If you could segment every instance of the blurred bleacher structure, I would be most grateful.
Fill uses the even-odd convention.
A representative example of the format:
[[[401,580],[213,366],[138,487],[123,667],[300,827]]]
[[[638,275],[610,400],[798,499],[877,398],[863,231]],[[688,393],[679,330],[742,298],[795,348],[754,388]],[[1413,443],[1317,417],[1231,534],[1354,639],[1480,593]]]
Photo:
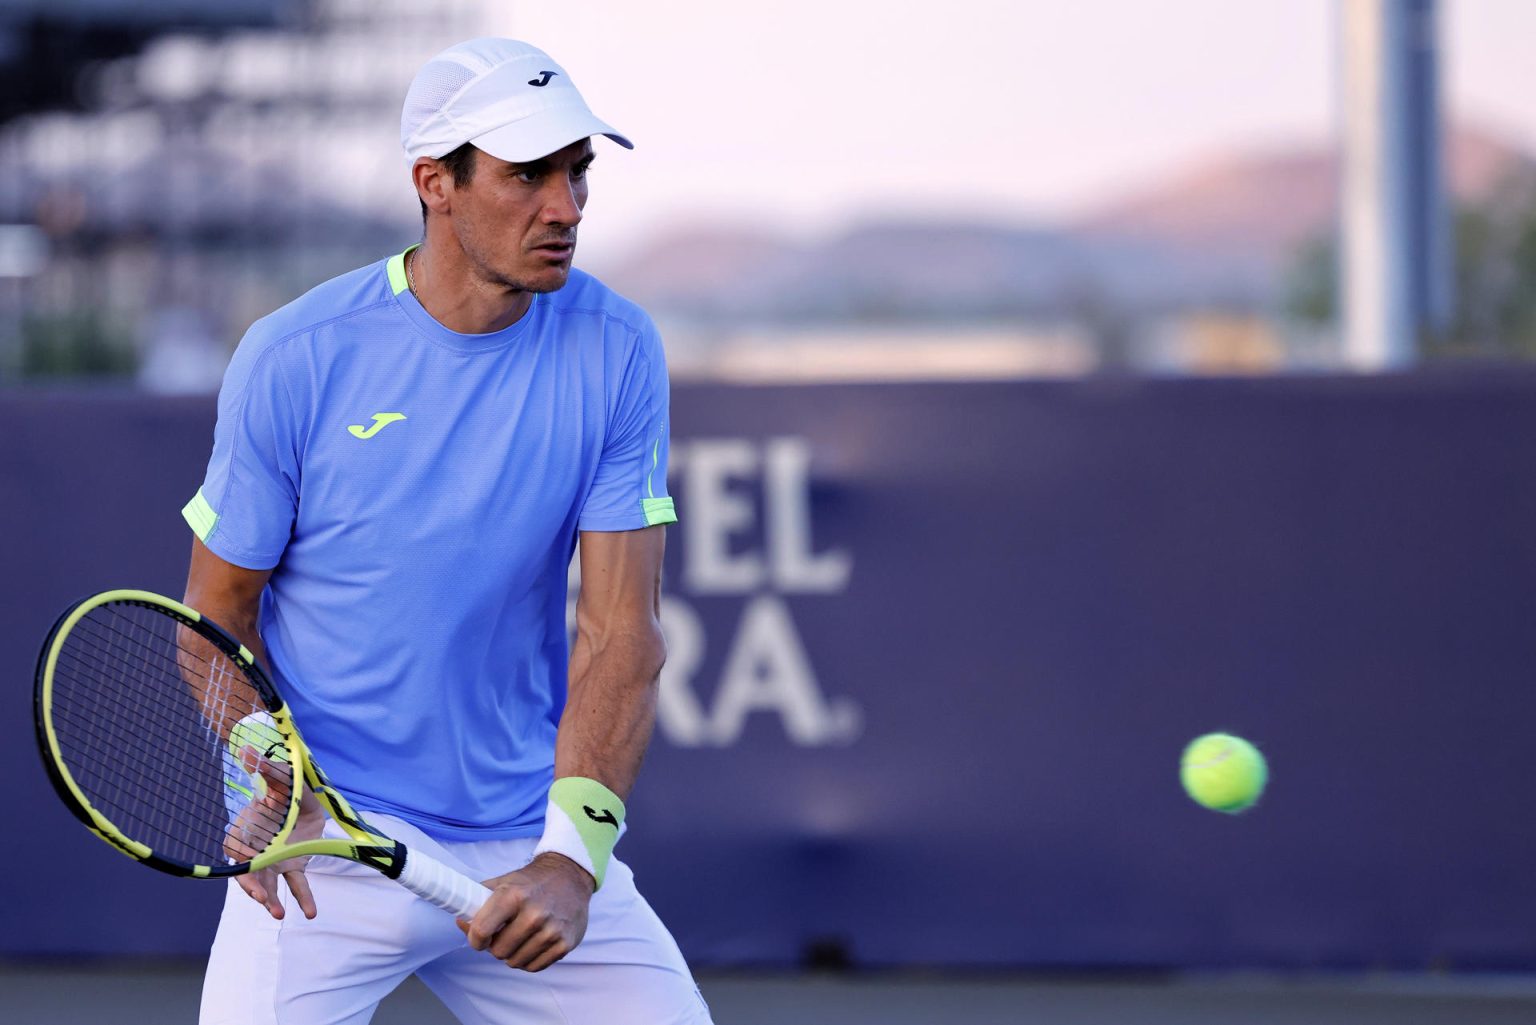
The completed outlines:
[[[67,1],[0,15],[6,84],[24,84],[36,74],[37,55],[79,39],[112,39],[58,57],[59,74],[74,85],[32,91],[33,103],[0,127],[0,362],[7,377],[130,376],[152,390],[205,391],[216,384],[228,352],[247,324],[325,278],[378,257],[419,231],[418,214],[408,202],[380,202],[381,191],[410,196],[397,148],[398,99],[423,54],[477,31],[483,4],[259,0],[217,6],[158,0],[133,6]]]
[[[215,5],[163,0],[128,5],[99,0],[11,0],[0,13],[0,383],[67,377],[130,379],[155,392],[204,392],[214,387],[230,350],[250,322],[327,277],[396,251],[420,232],[394,133],[400,94],[424,53],[500,25],[487,1],[242,0]],[[592,269],[652,310],[664,327],[677,376],[738,380],[1068,377],[1106,367],[1158,373],[1329,370],[1340,366],[1334,295],[1338,161],[1326,145],[1219,157],[1058,223],[1029,225],[892,221],[868,223],[811,243],[716,223],[630,241],[628,256]],[[1458,207],[1458,320],[1445,337],[1424,340],[1429,356],[1526,357],[1536,348],[1536,160],[1488,130],[1459,129],[1447,141],[1447,168]]]

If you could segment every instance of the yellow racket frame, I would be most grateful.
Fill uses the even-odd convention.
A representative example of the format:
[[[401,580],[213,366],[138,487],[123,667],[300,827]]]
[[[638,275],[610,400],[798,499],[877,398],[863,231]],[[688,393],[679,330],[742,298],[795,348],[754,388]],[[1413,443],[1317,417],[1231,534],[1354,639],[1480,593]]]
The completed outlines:
[[[314,762],[283,701],[249,649],[222,628],[182,602],[145,590],[119,589],[99,593],[74,604],[54,626],[40,656],[36,682],[35,708],[40,746],[49,775],[62,799],[91,832],[127,856],[170,874],[203,878],[231,876],[266,868],[288,859],[316,855],[339,857],[374,867],[393,879],[399,876],[406,855],[403,845],[374,831],[329,783]],[[52,714],[54,677],[60,652],[71,631],[92,611],[109,604],[129,604],[160,609],[213,644],[245,673],[265,703],[286,748],[294,772],[286,818],[266,849],[250,861],[224,865],[193,864],[165,857],[128,835],[96,808],[70,771],[61,750]],[[317,798],[330,818],[348,835],[348,839],[326,838],[286,843],[298,821],[299,808],[306,786]]]

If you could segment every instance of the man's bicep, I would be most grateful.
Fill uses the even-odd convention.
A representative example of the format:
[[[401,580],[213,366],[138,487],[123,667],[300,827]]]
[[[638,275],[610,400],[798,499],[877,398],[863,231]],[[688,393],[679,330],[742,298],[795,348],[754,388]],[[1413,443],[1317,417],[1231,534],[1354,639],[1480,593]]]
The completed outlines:
[[[657,620],[663,557],[665,546],[665,526],[658,525],[629,531],[582,531],[579,537],[581,580],[578,602],[579,624],[583,631],[617,628],[654,628]]]
[[[186,593],[186,603],[238,634],[246,624],[254,624],[259,608],[261,595],[272,573],[272,569],[250,569],[233,564],[214,553],[199,539],[193,538]],[[240,622],[224,622],[221,615],[226,619],[238,619]]]

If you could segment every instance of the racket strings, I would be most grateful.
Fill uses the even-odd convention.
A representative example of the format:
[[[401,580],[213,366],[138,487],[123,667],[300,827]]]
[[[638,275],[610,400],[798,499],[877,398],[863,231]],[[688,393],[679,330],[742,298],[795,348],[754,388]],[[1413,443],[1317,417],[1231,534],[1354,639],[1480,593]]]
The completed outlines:
[[[244,716],[267,709],[263,698],[242,668],[210,641],[166,612],[136,604],[110,603],[90,610],[58,643],[48,706],[62,763],[90,805],[126,837],[143,844],[163,858],[189,865],[223,866],[252,858],[271,843],[286,821],[292,798],[287,764],[257,765],[249,750],[228,751],[228,733]]]
[[[113,717],[98,723],[93,709],[89,718],[81,719],[77,711],[55,701],[54,716],[59,721],[68,721],[84,733],[97,727],[107,732],[109,741],[121,748],[138,743],[138,730],[130,731],[124,719]],[[80,675],[89,675],[102,665],[112,665],[112,651],[85,632],[79,640],[91,650],[92,660],[84,659],[78,650],[63,650],[60,654],[60,664],[70,664]],[[185,775],[196,775],[206,767],[207,750],[191,750],[186,745],[170,748],[163,754],[177,762],[176,769]],[[153,705],[145,705],[139,709],[142,714],[135,727],[148,724],[156,737],[178,729],[178,722],[164,715],[164,710]],[[131,771],[142,766],[133,762],[124,762],[114,771]],[[242,712],[231,713],[236,720],[253,708],[246,707]],[[209,744],[214,744],[217,735],[209,730]],[[117,665],[120,672],[127,672],[125,665]]]
[[[109,619],[104,626],[115,641],[136,652],[142,661],[137,667],[129,666],[130,659],[121,660],[118,667],[126,674],[135,669],[151,673],[166,663],[166,654],[172,654],[178,675],[197,697],[207,740],[218,737],[225,787],[247,796],[260,785],[247,776],[244,785],[236,779],[245,767],[233,764],[223,756],[223,741],[232,725],[250,712],[264,707],[242,671],[210,642],[188,627],[180,626],[161,613],[141,607],[125,606],[131,624],[150,624],[154,629],[147,633],[136,633]],[[267,803],[235,802],[226,791],[226,812],[239,820],[239,836],[245,860],[256,853],[277,830],[286,818],[286,802]],[[195,762],[184,757],[188,748],[183,745],[183,767],[194,779],[206,764],[206,744]],[[180,826],[176,817],[166,815],[169,807],[160,809],[159,822],[162,826]],[[226,837],[225,852],[230,853],[230,845]],[[145,643],[148,637],[160,643]]]
[[[145,832],[119,822],[108,809],[108,796],[124,786],[136,786],[143,795],[151,793],[165,781],[148,778],[144,761],[120,760],[114,766],[98,760],[79,757],[76,750],[63,742],[62,737],[82,737],[102,728],[96,719],[56,708],[54,714],[56,731],[61,735],[61,747],[66,751],[64,759],[73,776],[96,808],[131,836],[137,837]],[[150,825],[162,835],[172,831],[177,817],[200,815],[200,807],[180,791],[167,790],[161,798],[162,804],[142,806],[142,811],[151,817]],[[204,772],[205,759],[193,759],[184,751],[169,750],[165,768],[184,777]],[[104,739],[115,749],[122,749],[137,743],[137,739],[122,728],[107,726]]]
[[[74,735],[92,742],[89,748],[74,752],[65,746],[65,762],[78,770],[93,805],[132,837],[148,844],[148,838],[174,835],[179,820],[194,820],[202,814],[202,808],[189,799],[190,791],[178,791],[165,785],[172,779],[206,775],[208,752],[173,743],[158,751],[157,777],[148,775],[152,759],[141,756],[145,741],[143,709],[126,714],[118,702],[84,709],[85,714],[61,714],[61,687],[57,670],[55,676],[55,718],[62,722],[66,717],[79,731]],[[60,652],[61,663],[68,657],[79,673],[78,679],[101,678],[94,697],[120,697],[131,692],[127,684],[150,669],[164,653],[103,617],[82,623],[70,639],[79,643],[73,653],[67,647]],[[125,810],[140,812],[137,819],[122,820],[116,812],[124,808],[123,792],[131,793],[140,800]],[[104,752],[116,752],[116,757],[102,758]]]
[[[212,643],[191,629],[177,625],[175,660],[180,675],[198,694],[203,713],[223,736],[241,718],[264,707],[240,670]],[[164,652],[147,642],[144,636],[136,635],[111,624],[104,625],[93,623],[81,638],[101,660],[123,661],[122,667],[126,672],[128,659],[122,657],[137,652],[143,669],[151,669],[163,660]],[[102,631],[111,634],[106,645],[99,641]],[[150,613],[160,619],[166,619],[161,614]]]
[[[90,647],[94,658],[90,659],[83,657],[80,651],[67,648],[60,651],[60,663],[69,662],[79,674],[86,675],[100,671],[101,666],[112,665],[113,653],[111,649],[101,645],[88,635],[79,638],[83,644]],[[202,761],[189,758],[186,749],[170,753],[180,756],[185,770],[190,771],[197,769],[202,765]],[[123,731],[128,729],[119,718],[107,719],[104,725],[105,729]],[[55,716],[79,714],[75,708],[55,703]],[[123,744],[135,742],[135,738],[131,734],[112,738]],[[90,722],[83,722],[81,728],[89,728]],[[236,719],[243,713],[236,713]]]

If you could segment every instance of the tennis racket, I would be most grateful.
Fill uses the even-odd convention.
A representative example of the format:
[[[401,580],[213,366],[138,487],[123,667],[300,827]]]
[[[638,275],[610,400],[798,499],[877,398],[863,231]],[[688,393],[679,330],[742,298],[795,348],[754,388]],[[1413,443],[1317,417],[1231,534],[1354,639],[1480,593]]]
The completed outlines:
[[[142,590],[113,590],[78,601],[57,620],[42,648],[35,677],[35,722],[41,754],[53,786],[70,810],[96,835],[140,863],[174,875],[202,878],[228,877],[266,868],[286,859],[312,855],[339,857],[372,867],[438,907],[470,918],[491,893],[483,884],[374,830],[326,780],[294,725],[288,708],[249,650],[221,628],[181,602]],[[306,786],[348,838],[290,841]]]

